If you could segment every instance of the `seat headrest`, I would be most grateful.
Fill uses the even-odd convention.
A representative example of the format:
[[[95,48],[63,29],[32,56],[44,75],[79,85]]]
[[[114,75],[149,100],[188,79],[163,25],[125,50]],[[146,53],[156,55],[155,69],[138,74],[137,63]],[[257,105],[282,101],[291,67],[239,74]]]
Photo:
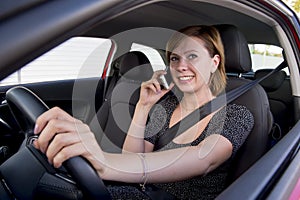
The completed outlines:
[[[152,77],[153,71],[152,67],[148,59],[144,53],[136,51],[131,51],[133,52],[128,52],[121,56],[119,64],[119,75],[128,79],[140,81],[146,81],[150,79]]]
[[[221,24],[223,25],[215,25],[215,26],[218,30],[222,39],[223,44],[225,53],[225,66],[226,72],[237,73],[243,73],[251,71],[252,66],[251,59],[250,50],[249,52],[248,44],[243,34],[233,25],[225,24]]]
[[[279,71],[275,73],[274,73],[262,81],[260,83],[263,88],[268,92],[271,92],[276,90],[281,86],[287,75],[285,71]],[[272,69],[260,69],[262,70],[257,70],[255,73],[255,79],[258,79],[264,77],[264,76],[272,71]]]

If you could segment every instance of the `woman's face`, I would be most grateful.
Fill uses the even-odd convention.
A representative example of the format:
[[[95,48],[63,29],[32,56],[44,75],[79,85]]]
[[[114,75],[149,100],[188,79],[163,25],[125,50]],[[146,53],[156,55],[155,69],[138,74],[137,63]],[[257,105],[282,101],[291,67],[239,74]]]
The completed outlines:
[[[220,59],[219,55],[214,55],[213,58],[210,56],[208,50],[206,49],[202,40],[196,37],[187,37],[180,43],[178,47],[174,49],[170,56],[170,69],[174,82],[182,92],[188,93],[192,93],[197,92],[204,87],[207,89],[211,73],[214,73],[218,66]]]

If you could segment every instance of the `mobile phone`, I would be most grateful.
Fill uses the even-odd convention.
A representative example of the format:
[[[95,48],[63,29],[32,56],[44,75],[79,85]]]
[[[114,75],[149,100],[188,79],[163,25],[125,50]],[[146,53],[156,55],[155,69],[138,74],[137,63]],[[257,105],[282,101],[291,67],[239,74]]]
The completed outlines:
[[[158,81],[163,88],[163,89],[167,89],[168,91],[169,87],[169,86],[166,79],[164,75],[160,75],[158,78]]]

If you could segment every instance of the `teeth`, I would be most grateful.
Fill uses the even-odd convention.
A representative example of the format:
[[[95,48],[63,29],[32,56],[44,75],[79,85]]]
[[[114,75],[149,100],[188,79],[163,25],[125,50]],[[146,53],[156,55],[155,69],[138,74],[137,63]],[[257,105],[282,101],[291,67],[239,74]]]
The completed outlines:
[[[179,80],[185,81],[190,80],[194,77],[192,76],[181,76],[183,77],[179,77]]]

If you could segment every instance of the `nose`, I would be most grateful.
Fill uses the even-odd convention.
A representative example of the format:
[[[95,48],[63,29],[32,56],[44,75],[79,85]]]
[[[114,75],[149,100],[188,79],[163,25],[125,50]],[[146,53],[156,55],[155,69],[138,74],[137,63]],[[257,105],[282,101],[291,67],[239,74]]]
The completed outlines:
[[[188,68],[189,63],[188,60],[185,59],[181,57],[175,65],[174,68],[178,71],[186,71]]]

